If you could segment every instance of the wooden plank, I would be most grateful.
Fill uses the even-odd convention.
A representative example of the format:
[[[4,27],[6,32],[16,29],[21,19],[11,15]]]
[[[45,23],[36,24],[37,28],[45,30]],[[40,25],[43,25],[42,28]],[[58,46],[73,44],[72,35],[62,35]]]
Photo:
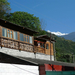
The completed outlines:
[[[50,45],[50,42],[48,41],[45,43],[45,54],[47,54],[47,55],[53,55],[53,43],[51,43],[51,45]],[[46,44],[48,44],[49,45],[49,49],[46,49]],[[51,48],[51,51],[50,51]],[[52,52],[50,53],[50,52]],[[50,47],[51,46],[51,47]]]

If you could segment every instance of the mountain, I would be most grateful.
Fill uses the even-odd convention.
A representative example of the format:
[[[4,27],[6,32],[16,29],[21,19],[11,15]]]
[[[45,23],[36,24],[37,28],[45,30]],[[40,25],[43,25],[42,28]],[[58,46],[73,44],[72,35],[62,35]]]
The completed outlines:
[[[63,37],[67,40],[71,40],[75,42],[75,32],[71,32],[73,33],[68,33],[70,34],[61,36],[59,37]]]
[[[71,41],[72,40],[67,40],[62,37],[56,36],[55,34],[54,39],[56,40],[55,44],[56,56],[57,61],[68,62],[73,62],[73,58],[74,58],[74,62],[75,61],[75,42]],[[74,56],[74,57],[73,57],[73,56]]]

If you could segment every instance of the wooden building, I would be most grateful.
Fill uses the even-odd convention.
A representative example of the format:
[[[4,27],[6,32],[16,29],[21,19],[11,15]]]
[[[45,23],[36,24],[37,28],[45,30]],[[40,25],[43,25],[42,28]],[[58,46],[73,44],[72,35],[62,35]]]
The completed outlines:
[[[16,75],[24,75],[26,74],[24,73],[29,73],[25,75],[51,75],[50,74],[54,75],[63,74],[61,75],[69,74],[67,75],[75,74],[75,64],[73,63],[66,63],[55,61],[54,60],[54,49],[55,51],[54,46],[55,40],[51,39],[46,35],[41,35],[34,38],[33,34],[36,34],[37,32],[27,28],[14,24],[4,20],[0,19],[0,74],[1,74],[5,75],[3,74],[11,75],[9,74]],[[27,70],[27,66],[28,68],[32,67],[31,68],[30,70]],[[16,64],[21,64],[19,65]],[[14,69],[13,67],[14,65]],[[37,74],[36,72],[37,70]],[[6,64],[7,63],[9,64]],[[7,73],[4,73],[5,72]]]
[[[13,50],[9,50],[6,52],[12,52],[13,56],[14,54],[15,53],[16,55],[16,57],[18,53],[16,53],[15,52],[17,51],[15,50],[19,50],[16,52],[21,51],[19,53],[19,55],[25,57],[25,55],[29,57],[28,55],[29,55],[30,55],[30,58],[35,58],[35,54],[36,56],[36,58],[39,59],[44,59],[45,57],[45,60],[49,60],[54,61],[54,57],[53,46],[53,42],[56,42],[54,40],[50,39],[51,38],[46,35],[44,35],[38,36],[34,38],[33,34],[39,33],[37,32],[32,30],[18,25],[12,23],[4,20],[0,19],[0,45],[2,49],[5,48],[5,51],[8,47],[8,49],[12,49]],[[25,53],[27,54],[23,54],[26,52],[29,52],[29,54]],[[12,53],[7,53],[10,54]]]
[[[20,50],[26,51],[24,50],[28,51],[33,52],[34,40],[34,38],[33,34],[36,33],[38,33],[34,31],[24,27],[22,27],[18,25],[13,24],[9,22],[5,21],[1,19],[0,20],[0,44],[3,48],[4,47],[15,49]]]
[[[53,46],[55,42],[55,40],[51,39],[49,39],[51,38],[46,35],[41,35],[36,37],[35,36],[34,45],[35,45],[34,48],[37,52],[42,53],[48,55],[50,55],[50,59],[53,60],[54,60],[54,50]]]

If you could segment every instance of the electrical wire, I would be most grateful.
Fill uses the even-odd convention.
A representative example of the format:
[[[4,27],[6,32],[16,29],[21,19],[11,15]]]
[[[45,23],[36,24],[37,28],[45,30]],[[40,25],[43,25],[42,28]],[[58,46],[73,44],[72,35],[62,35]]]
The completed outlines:
[[[39,75],[37,74],[32,72],[25,69],[19,67],[12,64],[11,65],[24,71],[34,74],[35,75]]]
[[[20,8],[23,9],[24,7],[34,12],[38,13],[39,14],[54,21],[56,21],[58,23],[65,25],[66,25],[43,14],[40,13],[24,5],[23,5],[22,4],[12,0],[14,3],[18,4],[19,6],[16,5],[16,6]],[[20,7],[19,6],[23,6],[23,8]],[[68,26],[67,24],[66,26]],[[15,4],[14,4],[15,5]]]

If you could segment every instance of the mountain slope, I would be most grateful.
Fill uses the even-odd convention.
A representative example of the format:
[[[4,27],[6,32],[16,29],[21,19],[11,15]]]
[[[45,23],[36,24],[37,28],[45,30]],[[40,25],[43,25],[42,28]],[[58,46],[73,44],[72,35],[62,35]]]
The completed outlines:
[[[73,32],[67,35],[61,36],[62,37],[63,37],[67,40],[71,40],[75,42],[75,32]]]
[[[75,42],[74,42],[70,40],[65,40],[65,39],[61,37],[55,36],[56,43],[55,43],[56,57],[57,61],[68,62],[73,62],[73,54],[75,57]],[[75,58],[74,56],[74,60],[75,62]]]

